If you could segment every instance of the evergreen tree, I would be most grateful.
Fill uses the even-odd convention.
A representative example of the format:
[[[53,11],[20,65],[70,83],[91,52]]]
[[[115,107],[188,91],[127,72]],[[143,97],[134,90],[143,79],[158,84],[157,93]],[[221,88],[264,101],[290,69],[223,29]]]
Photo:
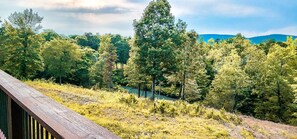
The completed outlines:
[[[242,104],[239,109],[240,112],[244,114],[251,115],[255,116],[255,110],[257,102],[262,100],[259,100],[258,91],[264,88],[263,80],[264,74],[265,76],[266,66],[265,68],[266,57],[265,52],[261,49],[260,49],[255,46],[250,46],[252,47],[246,47],[243,52],[243,55],[245,55],[244,60],[246,64],[244,65],[244,69],[245,73],[249,76],[251,82],[249,88],[246,93],[246,97],[244,99]]]
[[[258,95],[260,99],[255,110],[256,116],[258,118],[270,120],[278,122],[287,122],[292,114],[292,106],[294,98],[293,88],[292,90],[291,84],[296,73],[296,68],[293,67],[297,65],[292,65],[296,60],[296,51],[290,47],[284,48],[276,44],[270,48],[268,53],[267,58],[265,65],[266,71],[262,78],[263,82],[263,87],[257,90]]]
[[[130,54],[129,52],[130,58],[128,59],[127,66],[125,68],[124,73],[127,77],[129,87],[130,86],[137,86],[138,90],[138,97],[140,97],[141,84],[146,85],[147,80],[147,76],[146,76],[140,72],[140,66],[135,63],[139,57],[139,47],[135,46],[134,39],[133,39],[129,42],[131,47]]]
[[[176,64],[175,56],[173,52],[173,48],[175,45],[173,42],[173,38],[175,34],[175,28],[174,17],[170,12],[171,6],[167,0],[157,0],[149,3],[149,4],[145,10],[141,19],[137,21],[134,21],[135,39],[135,43],[138,48],[139,46],[139,57],[135,63],[139,65],[141,73],[151,77],[152,85],[152,90],[153,94],[152,99],[154,99],[155,95],[155,85],[157,80],[164,78],[164,74],[170,74],[176,70]]]
[[[242,101],[241,99],[244,94],[244,93],[249,85],[249,78],[241,68],[240,66],[241,64],[241,59],[240,57],[235,50],[232,50],[230,54],[230,55],[225,58],[224,59],[224,63],[212,83],[212,87],[208,95],[207,94],[206,102],[207,104],[215,107],[216,108],[223,108],[227,110],[228,111],[233,111],[237,110],[238,104]]]
[[[180,32],[180,38],[184,40],[183,42],[176,51],[177,55],[177,65],[178,69],[176,76],[180,85],[180,92],[179,96],[183,99],[185,99],[189,101],[195,101],[203,99],[204,95],[205,95],[207,90],[205,90],[207,83],[207,78],[204,61],[203,60],[203,55],[201,52],[201,48],[197,42],[198,34],[194,31],[192,31],[187,33],[184,27],[184,31]]]
[[[100,39],[101,40],[99,50],[99,59],[95,64],[95,65],[91,67],[91,74],[93,82],[97,86],[101,88],[101,87],[105,86],[111,89],[114,85],[113,86],[112,75],[113,71],[115,62],[117,58],[115,46],[111,44],[111,36],[108,34],[101,36]]]

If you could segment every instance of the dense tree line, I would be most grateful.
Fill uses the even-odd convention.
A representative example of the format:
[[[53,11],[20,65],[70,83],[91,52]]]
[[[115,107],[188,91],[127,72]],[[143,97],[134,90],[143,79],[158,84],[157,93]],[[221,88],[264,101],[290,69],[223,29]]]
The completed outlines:
[[[286,42],[267,41],[260,44],[252,44],[240,34],[233,38],[225,40],[210,40],[206,42],[200,41],[198,33],[193,30],[188,31],[186,23],[181,20],[176,21],[170,10],[171,6],[167,0],[157,0],[149,3],[142,16],[139,20],[135,20],[133,25],[135,32],[133,38],[110,34],[103,35],[88,33],[81,35],[62,36],[51,30],[45,30],[40,33],[42,17],[30,10],[14,13],[6,20],[2,24],[0,31],[0,68],[20,79],[32,79],[39,78],[52,79],[59,83],[70,83],[87,87],[115,90],[117,85],[136,87],[140,97],[140,90],[152,90],[154,96],[147,96],[154,100],[157,89],[164,95],[175,97],[193,103],[197,102],[206,105],[231,112],[238,112],[248,115],[277,122],[283,122],[297,125],[297,116],[296,93],[292,88],[297,76],[297,41],[289,37]]]
[[[88,33],[81,35],[71,35],[69,36],[61,35],[52,30],[47,29],[41,32],[40,31],[43,18],[36,13],[31,9],[27,9],[22,12],[16,12],[10,15],[2,24],[0,32],[0,68],[20,79],[30,79],[41,78],[50,79],[60,83],[70,83],[87,87],[95,86],[102,88],[97,84],[106,84],[107,79],[110,82],[108,86],[110,87],[111,81],[113,80],[112,75],[116,72],[123,76],[123,65],[126,64],[129,54],[130,47],[128,43],[130,38],[115,34],[116,35],[110,34],[103,35]],[[104,70],[98,69],[98,66],[96,72],[92,70],[99,64],[104,65]],[[122,66],[114,72],[114,62]],[[104,80],[95,79],[96,77],[104,76]],[[114,54],[109,55],[110,51]],[[113,45],[113,48],[108,47]],[[106,67],[108,63],[108,68]]]

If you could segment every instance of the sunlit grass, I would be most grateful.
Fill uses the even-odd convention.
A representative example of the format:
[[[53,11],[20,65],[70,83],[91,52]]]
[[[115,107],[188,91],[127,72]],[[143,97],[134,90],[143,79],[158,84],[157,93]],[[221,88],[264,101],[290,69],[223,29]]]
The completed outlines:
[[[171,138],[184,139],[199,138],[203,139],[208,138],[233,138],[230,133],[233,129],[231,128],[239,128],[238,133],[236,134],[245,138],[253,138],[253,134],[242,126],[242,119],[235,115],[228,113],[223,109],[219,110],[208,108],[200,104],[190,104],[183,101],[165,101],[165,100],[153,102],[147,99],[142,98],[138,98],[134,95],[121,92],[111,92],[100,90],[96,90],[86,89],[71,85],[60,85],[46,81],[26,81],[26,83],[49,97],[102,126],[114,133],[122,138]]]
[[[64,105],[89,119],[102,126],[105,127],[122,138],[200,138],[228,138],[229,134],[227,128],[222,125],[223,122],[230,122],[227,120],[234,120],[236,124],[241,121],[234,115],[226,114],[225,112],[209,109],[199,105],[193,105],[182,102],[178,102],[162,101],[155,103],[155,109],[154,107],[154,103],[149,100],[141,98],[136,98],[135,96],[119,92],[109,92],[100,90],[91,90],[69,85],[63,85],[61,86],[54,83],[42,81],[26,81],[27,84],[35,88],[49,97]],[[220,114],[225,113],[224,116]],[[172,107],[166,107],[173,105]]]

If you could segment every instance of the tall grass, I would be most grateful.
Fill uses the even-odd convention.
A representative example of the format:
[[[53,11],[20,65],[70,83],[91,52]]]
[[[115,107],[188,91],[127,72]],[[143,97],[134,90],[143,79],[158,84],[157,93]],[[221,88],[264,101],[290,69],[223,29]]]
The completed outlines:
[[[38,80],[40,81],[27,81],[26,83],[51,98],[73,110],[98,124],[108,129],[117,135],[123,138],[188,138],[228,138],[230,137],[228,129],[224,124],[236,125],[241,124],[241,119],[235,115],[228,113],[224,110],[218,110],[207,108],[200,104],[192,104],[182,101],[169,101],[161,100],[153,102],[147,99],[142,98],[138,98],[134,95],[121,92],[110,92],[99,90],[90,90],[71,85],[59,85],[51,82]]]

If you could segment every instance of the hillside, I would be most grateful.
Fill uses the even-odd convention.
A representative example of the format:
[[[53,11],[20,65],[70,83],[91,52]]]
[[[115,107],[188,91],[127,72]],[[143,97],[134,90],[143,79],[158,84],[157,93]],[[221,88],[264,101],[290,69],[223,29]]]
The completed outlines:
[[[53,83],[42,81],[27,81],[26,84],[38,90],[49,97],[64,105],[89,119],[102,126],[107,128],[122,138],[188,138],[186,139],[195,138],[234,138],[238,139],[245,138],[273,138],[277,139],[286,138],[297,138],[297,127],[274,123],[267,121],[263,121],[245,116],[238,116],[228,113],[223,110],[217,110],[205,107],[198,104],[190,104],[180,101],[157,101],[154,109],[154,105],[151,101],[144,99],[139,99],[132,95],[120,92],[110,92],[99,90],[96,91],[82,88],[71,85],[63,85],[61,86]]]
[[[272,39],[276,41],[285,42],[288,35],[289,36],[291,35],[276,34],[272,34],[270,35],[258,36],[247,38],[248,39],[252,42],[250,43],[260,44],[258,43],[264,42],[268,40]],[[235,35],[229,35],[213,34],[201,34],[200,36],[206,43],[209,39],[213,38],[214,40],[218,39],[223,40],[225,40],[229,38],[235,37]],[[297,38],[297,36],[293,36],[293,39]]]

